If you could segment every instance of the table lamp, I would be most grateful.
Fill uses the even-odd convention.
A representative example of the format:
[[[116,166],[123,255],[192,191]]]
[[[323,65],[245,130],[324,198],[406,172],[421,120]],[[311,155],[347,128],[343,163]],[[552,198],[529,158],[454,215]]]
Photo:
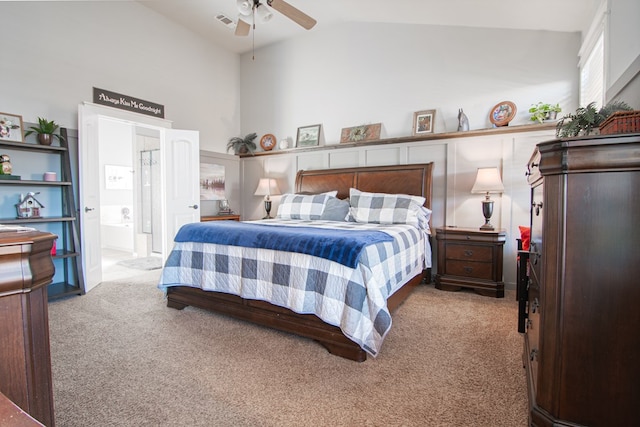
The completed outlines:
[[[267,178],[263,178],[259,180],[258,186],[254,194],[254,195],[259,196],[264,196],[264,200],[266,215],[263,219],[271,219],[270,213],[272,205],[270,198],[271,195],[277,195],[281,194],[279,188],[275,179]]]
[[[490,199],[490,193],[502,193],[504,188],[498,168],[494,167],[487,168],[478,168],[477,173],[476,180],[470,193],[485,193],[485,200],[482,201],[482,209],[485,219],[485,223],[480,228],[480,230],[494,230],[494,226],[489,222],[493,212],[493,206],[494,202]]]

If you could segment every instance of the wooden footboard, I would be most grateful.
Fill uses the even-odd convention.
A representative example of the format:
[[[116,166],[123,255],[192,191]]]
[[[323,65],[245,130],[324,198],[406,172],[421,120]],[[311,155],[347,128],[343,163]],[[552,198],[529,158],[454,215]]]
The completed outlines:
[[[366,360],[367,353],[355,343],[346,337],[338,327],[327,324],[315,315],[309,314],[299,314],[285,308],[273,305],[263,301],[244,299],[234,295],[216,292],[204,291],[197,288],[179,286],[167,288],[167,306],[177,309],[182,309],[188,306],[192,306],[224,314],[258,324],[312,339],[320,343],[332,354],[355,361],[361,362]],[[423,281],[427,272],[416,276],[390,297],[388,301],[389,310],[393,311],[404,301],[415,287]]]

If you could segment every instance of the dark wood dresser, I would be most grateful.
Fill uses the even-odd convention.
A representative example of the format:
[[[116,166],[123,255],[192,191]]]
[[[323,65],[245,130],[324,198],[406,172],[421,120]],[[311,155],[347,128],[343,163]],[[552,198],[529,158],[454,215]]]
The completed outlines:
[[[640,134],[587,137],[543,142],[538,145],[528,165],[528,180],[532,187],[531,210],[531,243],[526,289],[526,302],[520,315],[525,325],[524,361],[527,375],[530,407],[530,424],[534,426],[638,426],[640,397],[640,291],[637,281],[640,274]]]
[[[53,400],[49,334],[47,288],[54,274],[54,266],[51,256],[51,249],[56,236],[52,234],[34,231],[24,232],[1,231],[0,237],[0,392],[34,418],[43,424],[50,427],[54,425],[54,405]]]

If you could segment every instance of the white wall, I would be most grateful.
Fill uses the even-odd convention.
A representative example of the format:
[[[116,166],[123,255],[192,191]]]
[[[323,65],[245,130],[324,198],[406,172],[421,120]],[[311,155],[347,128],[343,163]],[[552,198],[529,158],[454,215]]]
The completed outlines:
[[[224,152],[227,138],[240,132],[239,77],[239,56],[207,43],[185,28],[172,23],[162,16],[136,2],[0,2],[0,38],[3,44],[2,78],[3,84],[1,111],[22,115],[25,121],[34,122],[40,116],[55,120],[66,127],[77,128],[77,107],[82,101],[92,101],[92,90],[94,86],[165,105],[165,118],[173,122],[173,128],[200,130],[200,148]]]
[[[607,56],[607,78],[606,87],[608,88],[620,78],[624,73],[640,55],[640,1],[636,0],[609,0],[609,7],[608,40],[607,47],[609,52]]]
[[[607,38],[605,59],[606,63],[606,101],[617,99],[627,102],[634,109],[640,109],[640,24],[640,0],[609,0],[609,8],[608,25],[606,26]]]
[[[341,128],[368,123],[383,122],[383,138],[411,135],[413,112],[426,109],[436,109],[435,133],[457,130],[457,110],[462,107],[469,118],[471,130],[491,127],[489,112],[494,105],[503,100],[516,102],[518,113],[512,124],[529,123],[528,107],[538,102],[560,103],[564,111],[573,111],[577,106],[578,81],[577,54],[580,44],[580,33],[481,29],[477,28],[368,23],[349,23],[321,31],[311,32],[297,39],[282,42],[257,50],[253,61],[251,53],[241,55],[241,77],[242,132],[273,133],[279,140],[288,136],[295,142],[297,127],[322,123],[326,144],[338,144]]]

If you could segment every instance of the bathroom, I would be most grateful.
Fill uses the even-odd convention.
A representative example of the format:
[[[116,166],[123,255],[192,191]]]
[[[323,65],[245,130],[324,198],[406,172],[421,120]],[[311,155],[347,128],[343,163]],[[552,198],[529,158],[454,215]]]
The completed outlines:
[[[103,252],[103,264],[110,262],[104,258],[111,258],[120,260],[162,255],[162,234],[160,216],[159,178],[160,173],[158,130],[137,126],[132,130],[136,135],[131,135],[132,127],[119,121],[100,118],[100,150],[99,154],[100,174],[100,213],[101,245]]]

